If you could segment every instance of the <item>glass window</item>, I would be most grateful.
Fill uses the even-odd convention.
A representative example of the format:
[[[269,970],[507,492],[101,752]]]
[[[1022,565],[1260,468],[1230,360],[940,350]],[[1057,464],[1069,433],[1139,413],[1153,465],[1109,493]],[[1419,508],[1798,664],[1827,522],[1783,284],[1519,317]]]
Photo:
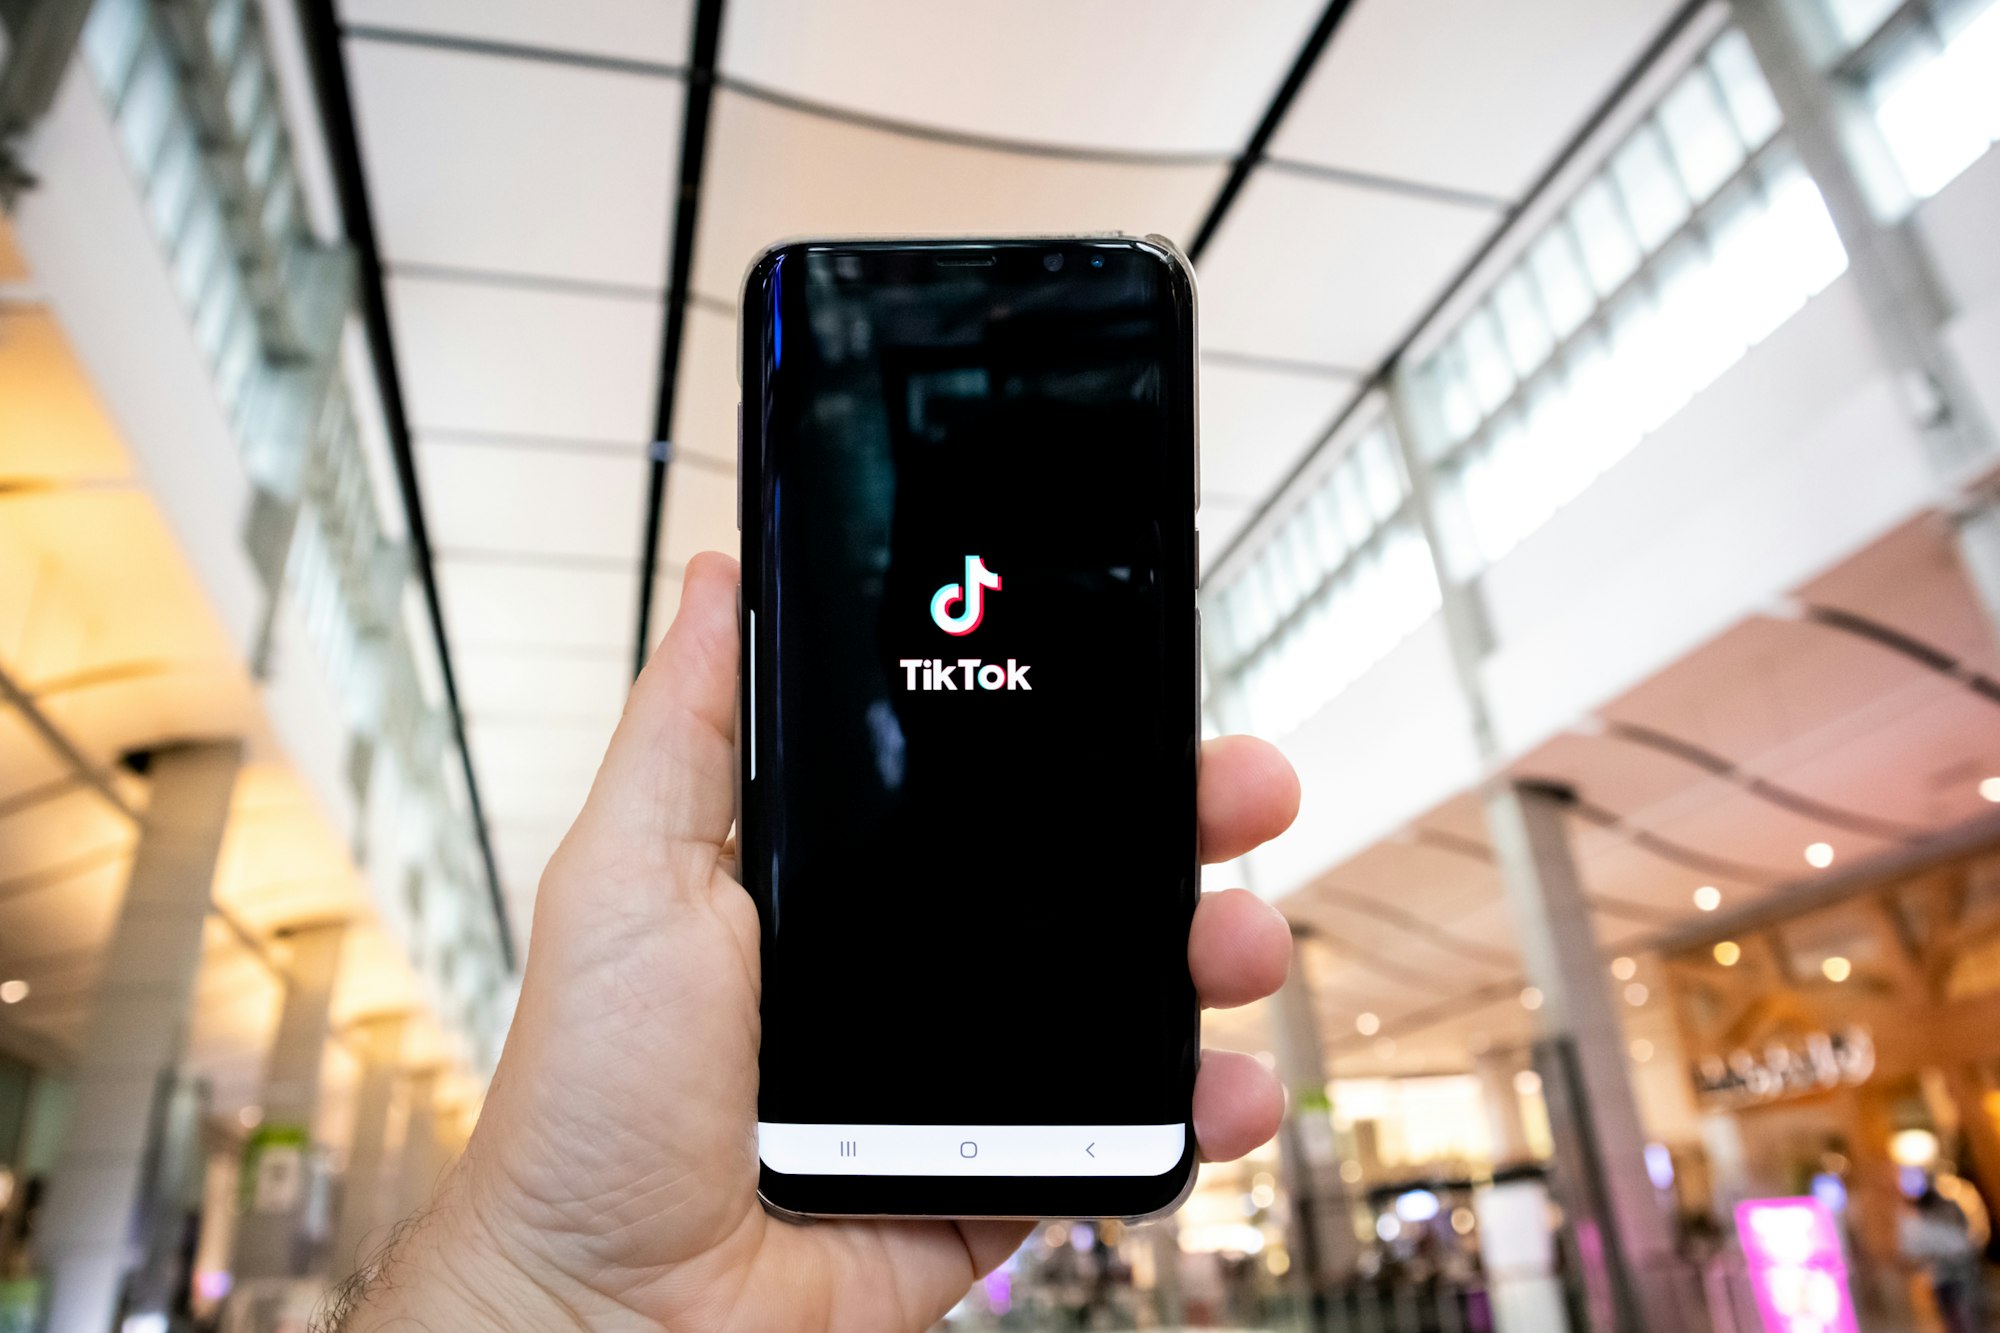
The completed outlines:
[[[1497,324],[1489,306],[1483,304],[1469,316],[1459,335],[1458,342],[1463,364],[1467,370],[1475,399],[1483,414],[1491,413],[1511,395],[1516,381],[1510,362],[1502,346]]]
[[[1355,461],[1360,474],[1369,510],[1375,523],[1385,520],[1400,506],[1403,496],[1400,472],[1393,454],[1394,446],[1385,428],[1378,428],[1363,438],[1355,451]]]
[[[1885,142],[1913,196],[1924,199],[1935,193],[2000,140],[2000,4],[1961,3],[1938,11],[1932,24],[1920,24],[1896,43],[1868,78],[1868,89]]]
[[[141,176],[149,174],[177,107],[176,87],[172,62],[162,44],[150,40],[141,54],[125,96],[118,111],[119,128],[129,160]]]
[[[1559,220],[1530,252],[1529,259],[1543,303],[1557,338],[1566,338],[1582,325],[1595,307],[1595,295],[1581,267],[1573,235],[1565,222]]]
[[[1578,240],[1586,270],[1600,296],[1609,296],[1636,270],[1641,258],[1639,245],[1611,184],[1600,176],[1584,187],[1569,210],[1570,225]]]
[[[282,139],[279,119],[274,108],[271,113],[261,119],[252,135],[245,157],[244,167],[246,176],[252,188],[261,191],[267,188],[279,155]]]
[[[120,99],[147,30],[146,0],[99,0],[93,7],[80,38],[83,56],[107,99],[115,106]]]
[[[226,98],[231,123],[239,135],[246,135],[263,106],[267,91],[263,63],[247,50],[230,75]]]
[[[234,62],[240,41],[245,31],[249,0],[216,0],[208,16],[208,41],[218,62],[225,68]]]
[[[161,151],[151,184],[149,201],[155,229],[171,254],[197,188],[201,183],[201,158],[198,138],[192,124],[184,114],[177,114]]]
[[[1531,276],[1525,267],[1516,267],[1496,286],[1493,303],[1510,360],[1517,376],[1525,377],[1531,374],[1545,361],[1553,347],[1554,336],[1541,307]]]
[[[208,286],[212,273],[225,253],[226,243],[225,229],[218,205],[205,191],[197,191],[190,206],[189,215],[174,259],[175,279],[183,302],[193,309]]]
[[[1695,198],[1705,200],[1714,194],[1744,160],[1745,150],[1722,102],[1719,88],[1704,66],[1678,84],[1662,102],[1657,116],[1680,174]]]
[[[1780,112],[1746,40],[1739,30],[1731,29],[1720,36],[1709,50],[1707,62],[1718,81],[1733,121],[1748,148],[1754,150],[1769,140],[1781,123]]]
[[[1642,250],[1651,253],[1687,219],[1692,204],[1668,158],[1663,139],[1651,122],[1640,125],[1612,158],[1612,174]]]
[[[1897,8],[1899,0],[1824,0],[1825,9],[1832,21],[1837,35],[1846,48],[1850,49],[1870,37]]]
[[[1432,363],[1432,374],[1446,447],[1460,442],[1477,428],[1482,415],[1470,383],[1458,345],[1454,342],[1441,350]]]

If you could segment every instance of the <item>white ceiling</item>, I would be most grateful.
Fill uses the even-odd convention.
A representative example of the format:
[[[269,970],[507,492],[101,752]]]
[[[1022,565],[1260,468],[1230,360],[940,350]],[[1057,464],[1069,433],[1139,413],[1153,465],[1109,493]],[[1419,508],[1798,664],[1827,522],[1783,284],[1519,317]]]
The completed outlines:
[[[692,15],[689,0],[338,0],[360,147],[448,630],[509,900],[526,909],[551,837],[570,816],[619,695],[636,621],[648,448],[654,428]],[[813,5],[734,0],[726,8],[694,241],[653,604],[655,636],[678,599],[678,572],[698,549],[735,549],[736,297],[745,266],[774,239],[813,233],[1159,233],[1190,244],[1322,13],[1323,0],[1219,6],[1188,0],[855,0]],[[1273,163],[1254,169],[1200,263],[1203,348],[1204,545],[1211,558],[1307,452],[1643,47],[1667,9],[1662,0],[1537,0],[1498,11],[1470,0],[1359,0],[1345,16],[1272,145]]]

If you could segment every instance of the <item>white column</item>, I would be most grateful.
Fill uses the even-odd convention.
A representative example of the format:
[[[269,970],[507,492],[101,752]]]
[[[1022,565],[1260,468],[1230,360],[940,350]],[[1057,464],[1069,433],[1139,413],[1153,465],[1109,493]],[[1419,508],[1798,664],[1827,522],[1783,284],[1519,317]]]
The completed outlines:
[[[408,1116],[398,1173],[401,1189],[396,1215],[398,1219],[412,1215],[429,1204],[448,1157],[439,1142],[437,1118],[437,1087],[441,1071],[431,1068],[413,1072],[407,1082]]]
[[[1563,1206],[1579,1230],[1579,1248],[1603,1254],[1602,1264],[1587,1264],[1586,1285],[1614,1328],[1665,1331],[1690,1327],[1681,1311],[1682,1274],[1665,1213],[1645,1168],[1643,1131],[1629,1072],[1624,1036],[1588,900],[1568,843],[1567,814],[1574,798],[1565,791],[1526,783],[1498,783],[1487,793],[1487,819],[1529,982],[1541,992],[1536,1060],[1549,1110]]]
[[[67,1144],[52,1175],[39,1244],[53,1281],[48,1333],[104,1333],[111,1328],[123,1284],[158,1088],[183,1053],[215,868],[240,760],[239,741],[176,745],[154,752],[150,772],[151,797],[123,903],[106,953],[102,981],[74,1079],[76,1091]]]
[[[363,1066],[356,1098],[355,1118],[331,1260],[332,1273],[337,1277],[362,1266],[368,1252],[395,1219],[388,1213],[397,1196],[388,1178],[387,1130],[401,1054],[405,1018],[399,1013],[367,1019],[354,1030],[362,1050]]]
[[[268,1059],[262,1099],[263,1119],[253,1137],[249,1211],[238,1225],[232,1269],[238,1286],[266,1278],[293,1278],[306,1274],[314,1257],[304,1226],[309,1198],[313,1122],[318,1102],[321,1068],[329,1035],[329,1015],[345,924],[337,923],[304,928],[288,935],[290,958],[279,1024]]]
[[[1316,1328],[1324,1321],[1319,1311],[1325,1299],[1353,1277],[1358,1251],[1347,1191],[1339,1173],[1332,1128],[1324,1051],[1301,939],[1295,937],[1292,961],[1285,982],[1270,1004],[1276,1070],[1286,1089],[1287,1101],[1279,1142],[1290,1213],[1288,1247],[1293,1259],[1294,1282],[1312,1302]]]

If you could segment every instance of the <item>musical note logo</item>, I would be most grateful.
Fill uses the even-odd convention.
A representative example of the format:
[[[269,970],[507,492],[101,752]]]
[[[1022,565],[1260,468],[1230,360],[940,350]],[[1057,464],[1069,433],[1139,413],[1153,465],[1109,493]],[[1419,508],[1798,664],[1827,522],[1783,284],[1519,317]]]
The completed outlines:
[[[931,600],[930,612],[937,626],[952,636],[964,636],[976,629],[984,616],[984,589],[1001,590],[1002,578],[988,569],[977,555],[967,556],[964,582],[947,584],[938,589]],[[947,610],[955,603],[961,604],[959,611],[954,615]]]

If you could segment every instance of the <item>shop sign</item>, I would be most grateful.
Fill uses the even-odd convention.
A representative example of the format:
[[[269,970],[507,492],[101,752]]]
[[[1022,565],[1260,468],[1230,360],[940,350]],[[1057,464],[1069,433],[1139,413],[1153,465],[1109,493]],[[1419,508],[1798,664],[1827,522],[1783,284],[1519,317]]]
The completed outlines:
[[[1876,1062],[1871,1032],[1865,1027],[1853,1026],[1834,1032],[1813,1033],[1798,1041],[1774,1041],[1759,1051],[1739,1050],[1726,1056],[1708,1056],[1694,1070],[1694,1090],[1702,1101],[1727,1107],[1755,1104],[1862,1083],[1872,1074]]]
[[[1859,1333],[1838,1230],[1832,1214],[1819,1198],[1803,1197],[1744,1201],[1734,1211],[1739,1236],[1764,1333]]]

